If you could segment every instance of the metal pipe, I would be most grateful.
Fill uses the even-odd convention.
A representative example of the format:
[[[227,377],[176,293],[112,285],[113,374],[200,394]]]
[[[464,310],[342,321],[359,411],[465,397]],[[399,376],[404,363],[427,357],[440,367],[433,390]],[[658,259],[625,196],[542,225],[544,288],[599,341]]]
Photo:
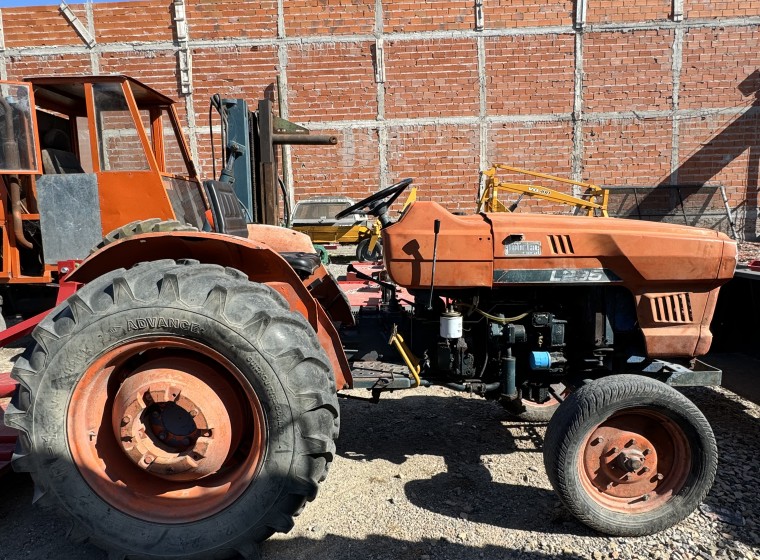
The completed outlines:
[[[462,392],[475,392],[479,394],[483,394],[489,392],[494,391],[500,388],[501,384],[500,382],[487,383],[473,382],[461,384],[457,383],[445,383],[444,386],[450,389]]]
[[[437,218],[434,222],[434,242],[432,264],[431,277],[430,290],[427,309],[430,310],[432,309],[432,305],[434,289],[434,283],[436,270],[437,252],[438,237],[439,235],[441,222]]]
[[[13,112],[12,108],[5,98],[0,95],[0,106],[2,106],[4,114],[5,136],[6,140],[3,145],[3,148],[6,166],[10,169],[19,169],[20,165],[20,160],[18,152],[18,145],[13,141],[16,137],[13,125]],[[17,241],[20,245],[28,249],[34,248],[32,243],[25,238],[23,231],[23,222],[21,216],[21,187],[19,179],[17,175],[6,175],[9,186],[14,234]]]
[[[15,238],[19,244],[28,249],[32,249],[33,247],[32,243],[24,237],[23,226],[23,221],[21,217],[21,211],[22,209],[20,191],[21,193],[21,187],[18,176],[14,175],[8,176],[8,181],[10,184],[10,190],[13,222]]]
[[[503,359],[502,370],[502,393],[508,398],[513,399],[517,397],[516,382],[516,359],[511,354],[511,350],[509,350],[507,357]]]
[[[337,145],[337,136],[331,135],[294,134],[274,133],[272,136],[272,143],[275,145],[294,145],[298,144],[303,145]]]

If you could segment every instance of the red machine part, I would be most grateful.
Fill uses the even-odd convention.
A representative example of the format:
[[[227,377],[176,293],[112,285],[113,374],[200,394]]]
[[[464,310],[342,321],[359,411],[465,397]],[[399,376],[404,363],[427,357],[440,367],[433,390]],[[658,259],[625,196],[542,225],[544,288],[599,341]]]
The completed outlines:
[[[586,440],[584,452],[579,458],[582,483],[591,498],[613,511],[625,513],[639,513],[655,509],[679,493],[686,483],[691,467],[691,460],[687,438],[678,424],[659,412],[643,409],[630,409],[615,415],[595,428]]]
[[[106,501],[119,510],[138,518],[159,521],[174,519],[176,523],[185,523],[212,515],[233,503],[249,486],[256,473],[266,446],[263,409],[256,395],[239,370],[228,360],[205,345],[188,339],[165,337],[160,339],[144,338],[116,348],[97,359],[79,381],[71,397],[78,413],[70,416],[66,428],[73,458],[85,480]],[[135,362],[158,345],[162,347],[162,357],[149,359],[133,369]],[[154,476],[140,476],[136,467]],[[242,444],[247,453],[235,453]],[[113,387],[116,393],[109,397],[108,387]]]
[[[361,308],[377,308],[382,302],[382,288],[376,283],[356,277],[358,276],[354,272],[348,271],[345,277],[339,280],[338,283],[341,289],[346,296],[353,312],[357,311]],[[358,271],[369,276],[376,277],[385,269],[381,263],[352,262],[353,267]],[[401,300],[412,301],[412,297],[406,289],[397,285],[397,297]]]

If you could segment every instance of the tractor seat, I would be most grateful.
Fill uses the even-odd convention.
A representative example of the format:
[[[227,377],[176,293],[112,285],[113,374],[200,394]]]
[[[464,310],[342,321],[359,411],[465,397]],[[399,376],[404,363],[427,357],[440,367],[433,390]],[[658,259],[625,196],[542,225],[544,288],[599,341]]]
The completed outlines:
[[[298,274],[302,279],[311,275],[321,264],[321,260],[318,253],[295,252],[283,252],[279,253]]]
[[[77,157],[74,153],[68,151],[50,148],[41,150],[43,170],[44,174],[76,174],[85,173]]]

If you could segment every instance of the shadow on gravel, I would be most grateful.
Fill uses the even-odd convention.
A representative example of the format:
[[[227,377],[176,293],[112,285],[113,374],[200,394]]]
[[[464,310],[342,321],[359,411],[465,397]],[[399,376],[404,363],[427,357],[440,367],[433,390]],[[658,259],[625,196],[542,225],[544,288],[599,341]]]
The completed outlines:
[[[433,559],[458,560],[580,560],[584,557],[573,554],[556,555],[489,545],[481,547],[469,546],[465,544],[429,539],[425,539],[419,542],[410,542],[381,535],[371,535],[364,539],[355,539],[334,535],[327,535],[320,539],[295,538],[290,540],[276,540],[266,542],[262,547],[262,556],[264,560],[269,556],[285,558],[289,560],[312,560],[316,558],[330,559],[351,557],[360,560],[418,560],[425,555]]]
[[[700,408],[712,425],[719,449],[719,464],[715,483],[705,502],[708,506],[722,510],[730,517],[739,514],[738,520],[746,522],[743,527],[721,521],[719,528],[726,543],[737,540],[754,547],[760,546],[760,494],[756,491],[760,481],[760,464],[757,460],[758,449],[760,449],[760,420],[750,414],[748,409],[741,401],[708,388],[687,388],[682,392]]]
[[[93,560],[107,560],[107,554],[93,545],[87,544],[76,544],[66,539],[67,523],[52,511],[31,505],[34,492],[33,483],[29,475],[10,473],[0,478],[0,560],[40,559]]]
[[[443,457],[448,471],[426,480],[412,480],[405,484],[405,493],[410,502],[417,506],[442,515],[459,518],[464,511],[470,521],[511,529],[580,535],[594,534],[579,524],[561,507],[555,494],[550,490],[533,486],[526,479],[532,475],[527,466],[515,466],[527,482],[523,485],[495,482],[485,463],[488,455],[505,455],[515,451],[540,453],[543,441],[534,424],[510,423],[507,428],[501,423],[509,418],[499,405],[476,398],[459,398],[420,395],[396,399],[383,399],[376,405],[353,400],[341,400],[341,434],[337,446],[339,454],[351,460],[381,459],[400,465],[411,455],[430,455]]]

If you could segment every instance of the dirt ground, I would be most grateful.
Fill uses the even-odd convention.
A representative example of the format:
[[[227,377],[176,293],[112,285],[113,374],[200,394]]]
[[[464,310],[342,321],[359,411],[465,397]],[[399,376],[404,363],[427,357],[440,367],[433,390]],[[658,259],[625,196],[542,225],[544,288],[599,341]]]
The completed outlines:
[[[723,389],[693,389],[686,391],[711,420],[722,453],[718,479],[703,512],[698,511],[677,527],[655,536],[635,539],[607,538],[594,533],[575,521],[560,505],[544,474],[541,450],[545,426],[512,422],[498,405],[440,388],[422,388],[384,396],[379,404],[353,400],[341,400],[342,428],[334,465],[316,500],[308,505],[289,534],[275,536],[261,547],[266,560],[358,559],[431,560],[589,558],[659,558],[663,559],[760,558],[760,497],[756,490],[760,475],[756,457],[760,442],[760,408]],[[106,554],[88,544],[73,544],[66,539],[66,522],[32,505],[33,485],[27,476],[12,474],[0,480],[0,560],[43,559],[106,559]],[[3,351],[1,366],[9,365],[10,351]],[[352,396],[368,396],[362,391],[351,391]]]
[[[441,388],[422,388],[383,396],[379,404],[356,400],[341,399],[341,430],[336,458],[316,500],[308,505],[289,534],[275,536],[260,547],[264,560],[383,560],[626,559],[641,558],[682,560],[718,558],[760,560],[760,463],[756,460],[760,442],[760,407],[725,389],[699,388],[684,391],[709,418],[718,440],[721,457],[717,480],[703,508],[672,529],[650,537],[626,539],[604,537],[580,525],[560,504],[544,474],[542,448],[545,425],[513,422],[497,404]],[[43,559],[107,559],[107,555],[90,544],[73,544],[66,538],[67,524],[59,516],[32,506],[33,486],[28,476],[12,474],[0,479],[0,560]],[[0,350],[0,368],[6,371],[18,350]],[[330,267],[338,275],[345,272],[345,261]],[[348,391],[353,397],[369,397],[365,391]]]

